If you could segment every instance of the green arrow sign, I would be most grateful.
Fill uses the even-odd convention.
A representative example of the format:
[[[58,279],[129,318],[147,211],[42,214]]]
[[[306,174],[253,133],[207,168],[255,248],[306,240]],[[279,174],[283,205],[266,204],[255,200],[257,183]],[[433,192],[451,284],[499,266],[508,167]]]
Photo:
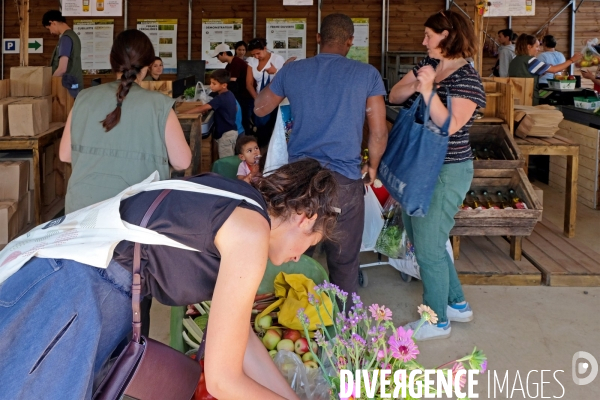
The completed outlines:
[[[42,45],[37,41],[32,42],[34,43],[28,43],[28,48],[33,48],[34,50],[38,50]]]

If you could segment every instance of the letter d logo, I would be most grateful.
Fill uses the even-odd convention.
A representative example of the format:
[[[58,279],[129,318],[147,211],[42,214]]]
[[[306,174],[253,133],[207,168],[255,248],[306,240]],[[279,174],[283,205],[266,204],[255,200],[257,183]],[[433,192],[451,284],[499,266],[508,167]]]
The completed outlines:
[[[572,375],[574,383],[581,386],[590,384],[596,377],[598,373],[598,363],[596,359],[589,353],[581,351],[574,354],[572,361]],[[588,376],[584,378],[580,378],[579,376],[588,373],[586,372],[590,371]],[[585,362],[579,359],[585,359]]]

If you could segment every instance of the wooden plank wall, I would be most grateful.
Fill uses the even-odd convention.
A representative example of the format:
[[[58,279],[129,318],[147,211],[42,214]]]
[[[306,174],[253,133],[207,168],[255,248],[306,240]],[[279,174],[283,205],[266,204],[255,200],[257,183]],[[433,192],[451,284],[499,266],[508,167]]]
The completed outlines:
[[[396,0],[390,3],[388,50],[393,51],[422,51],[423,25],[428,16],[443,9],[445,5],[445,0]],[[249,0],[205,1],[195,0],[193,4],[192,43],[192,58],[199,59],[202,35],[201,24],[202,18],[244,18],[243,39],[247,41],[252,38],[252,22],[253,2]],[[151,18],[178,18],[178,58],[187,58],[187,30],[188,0],[171,0],[167,2],[155,0],[131,0],[128,6],[128,28],[136,27],[136,19]],[[322,17],[334,12],[342,12],[352,17],[368,17],[370,21],[370,63],[379,69],[381,62],[381,28],[382,0],[323,0]],[[258,0],[257,25],[257,36],[266,36],[266,18],[289,18],[298,17],[307,18],[307,57],[316,54],[317,49],[315,35],[317,31],[317,0],[313,6],[284,7],[281,0]],[[30,0],[30,37],[44,37],[44,54],[30,54],[30,65],[49,65],[52,51],[57,42],[57,37],[52,37],[40,22],[44,11],[59,8],[60,0]],[[577,14],[576,33],[576,50],[580,48],[587,38],[600,37],[600,2],[584,2]],[[536,0],[536,17],[513,17],[513,29],[519,33],[534,33],[565,4],[565,0]],[[558,40],[558,50],[568,54],[570,10],[566,10],[541,35],[548,33],[556,36]],[[16,38],[20,34],[15,2],[5,2],[5,38]],[[485,20],[485,28],[495,39],[497,31],[508,26],[508,18],[490,18]],[[495,62],[493,57],[494,47],[488,39],[485,52],[483,76],[487,76]],[[19,55],[6,54],[5,59],[4,77],[9,78],[9,68],[19,64]],[[123,18],[115,18],[115,35],[122,31],[124,26]],[[461,2],[461,8],[472,14],[472,1]],[[67,18],[68,23],[72,25],[73,18]],[[88,76],[86,83],[92,78]]]

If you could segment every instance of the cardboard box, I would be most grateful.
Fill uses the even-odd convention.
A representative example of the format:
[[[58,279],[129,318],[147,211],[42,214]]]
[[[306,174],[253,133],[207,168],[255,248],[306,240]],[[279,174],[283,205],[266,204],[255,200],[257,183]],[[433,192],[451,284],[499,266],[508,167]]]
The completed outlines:
[[[26,161],[5,161],[0,163],[0,200],[8,200],[17,201],[28,191],[29,169],[29,163]]]
[[[11,136],[35,136],[48,130],[50,126],[48,114],[52,111],[48,109],[48,102],[44,99],[28,99],[12,103],[8,105],[9,132]]]
[[[538,198],[540,203],[542,206],[543,208],[543,190],[532,184],[533,185],[531,185],[534,191],[534,192]],[[538,221],[542,222],[543,212],[538,219]]]
[[[17,202],[13,201],[0,201],[0,245],[4,245],[8,243],[17,236],[18,232],[18,216],[16,211],[17,209]]]
[[[33,190],[35,185],[34,177],[33,156],[32,151],[26,150],[18,150],[14,151],[4,152],[0,153],[0,162],[7,161],[27,161],[29,165],[29,171],[28,186],[29,190]]]
[[[8,79],[3,79],[5,80],[0,80],[0,99],[2,99],[10,97],[10,80]]]
[[[524,138],[529,136],[540,137],[553,137],[556,132],[560,129],[558,125],[564,118],[562,112],[551,106],[547,105],[541,105],[539,106],[515,106],[514,120],[519,123],[515,133],[518,136]]]
[[[50,67],[31,66],[27,67],[11,67],[10,72],[10,94],[15,97],[30,96],[34,96],[34,97],[51,95],[51,88],[52,68]]]
[[[19,201],[17,206],[18,224],[18,233],[21,233],[28,223],[29,219],[28,214],[29,216],[29,198],[30,200],[29,192],[26,192]]]
[[[36,97],[33,99],[38,100],[45,101],[46,105],[45,110],[47,110],[47,113],[42,116],[42,117],[46,119],[48,123],[48,126],[52,121],[52,96],[50,95],[51,96],[46,96]]]
[[[8,105],[15,102],[21,100],[18,98],[11,97],[5,98],[0,100],[0,137],[9,135],[8,114]]]
[[[42,163],[42,172],[43,176],[47,176],[55,170],[55,156],[56,158],[55,149],[55,144],[51,144],[43,149],[42,158],[41,165]]]
[[[57,172],[53,172],[43,178],[42,189],[42,202],[44,206],[49,205],[56,199],[56,178]]]
[[[28,223],[32,223],[35,222],[35,191],[31,189],[28,193],[29,200],[28,201]]]

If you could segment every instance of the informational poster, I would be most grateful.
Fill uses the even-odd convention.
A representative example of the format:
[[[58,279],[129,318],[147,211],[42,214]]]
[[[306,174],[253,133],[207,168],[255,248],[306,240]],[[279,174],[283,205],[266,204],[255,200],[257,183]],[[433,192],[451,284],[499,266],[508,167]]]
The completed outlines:
[[[83,74],[102,74],[111,72],[110,57],[110,53],[113,42],[114,34],[114,20],[110,19],[93,19],[91,20],[74,20],[73,29],[75,33],[79,36],[81,44],[81,58]]]
[[[286,6],[312,6],[313,4],[313,0],[283,0],[283,5]]]
[[[535,16],[535,0],[490,0],[490,4],[484,16],[487,17],[495,17],[518,16]]]
[[[156,55],[162,58],[164,70],[163,71],[164,74],[177,74],[177,19],[137,19],[137,29],[145,33],[150,39],[154,47]]]
[[[213,52],[217,45],[223,43],[228,44],[233,53],[235,48],[235,43],[242,40],[243,36],[242,32],[243,24],[243,19],[202,19],[202,60],[206,60],[206,69],[218,69],[225,68],[226,64],[219,61],[215,58],[211,57]]]
[[[65,16],[92,17],[123,16],[123,0],[62,0],[62,15]]]
[[[302,59],[306,58],[306,18],[291,18],[279,19],[267,18],[266,23],[266,32],[267,48],[271,51],[282,56],[286,60],[291,57],[295,57],[298,59]]]
[[[352,18],[354,26],[354,34],[353,45],[350,49],[348,53],[347,58],[367,63],[369,62],[369,18]]]

